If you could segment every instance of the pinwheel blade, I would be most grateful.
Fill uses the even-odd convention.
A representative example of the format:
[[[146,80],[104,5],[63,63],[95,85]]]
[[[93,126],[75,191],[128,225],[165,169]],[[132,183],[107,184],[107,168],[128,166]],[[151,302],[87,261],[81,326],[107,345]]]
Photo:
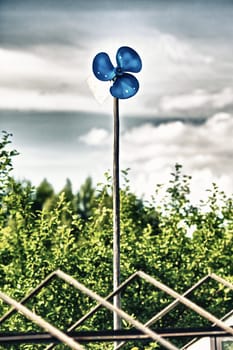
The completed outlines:
[[[131,97],[135,95],[137,92],[139,88],[139,84],[138,80],[132,75],[126,73],[121,76],[116,78],[116,79],[113,84],[113,85],[110,89],[112,96],[121,99],[126,99]]]
[[[107,53],[101,52],[96,55],[93,61],[93,63],[92,67],[94,75],[100,80],[103,81],[107,81],[112,80],[115,76],[115,71],[113,66]]]
[[[140,57],[136,51],[129,47],[125,46],[120,48],[119,48],[116,55],[116,60],[119,67],[125,72],[132,72],[136,73],[140,71],[142,67],[142,62]]]

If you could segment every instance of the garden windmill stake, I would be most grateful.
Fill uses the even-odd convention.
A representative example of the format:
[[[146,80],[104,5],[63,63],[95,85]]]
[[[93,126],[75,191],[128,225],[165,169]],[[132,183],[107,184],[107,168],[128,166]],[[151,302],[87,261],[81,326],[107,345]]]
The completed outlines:
[[[113,290],[116,290],[120,284],[120,190],[119,167],[119,132],[120,128],[119,117],[119,98],[114,97],[113,101],[114,127],[113,153]],[[114,329],[121,329],[121,323],[120,319],[117,314],[114,313]],[[114,306],[120,308],[120,294],[117,294],[114,298]]]
[[[125,46],[119,48],[116,55],[117,67],[113,66],[107,53],[101,52],[96,55],[93,61],[93,71],[95,76],[102,81],[113,81],[113,84],[110,88],[110,93],[114,98],[113,102],[114,126],[113,158],[113,290],[116,290],[120,284],[120,197],[119,174],[119,99],[126,99],[135,95],[140,87],[138,81],[132,74],[126,73],[129,72],[138,73],[142,67],[142,63],[140,58],[136,51],[129,47]],[[118,315],[114,312],[114,329],[121,329],[121,321]],[[120,296],[118,293],[114,298],[114,306],[120,307]]]

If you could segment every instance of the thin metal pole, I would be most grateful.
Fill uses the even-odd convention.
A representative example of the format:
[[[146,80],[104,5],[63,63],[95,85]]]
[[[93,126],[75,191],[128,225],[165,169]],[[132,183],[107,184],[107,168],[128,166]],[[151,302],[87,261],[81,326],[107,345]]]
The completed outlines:
[[[119,131],[120,127],[119,118],[119,99],[114,97],[113,103],[114,125],[113,155],[113,288],[114,292],[119,286],[120,284],[120,196],[119,173]],[[118,314],[114,312],[113,316],[113,320],[114,330],[117,330],[121,328],[121,320]],[[120,308],[120,292],[114,296],[113,303],[115,307]]]
[[[146,334],[153,340],[160,343],[162,345],[167,349],[172,350],[180,350],[177,347],[153,331],[149,328],[144,326],[141,322],[138,321],[122,310],[117,308],[112,304],[108,301],[89,289],[79,282],[70,276],[60,270],[56,271],[57,276],[81,291],[103,305],[104,307],[113,312],[118,314],[121,319],[124,319],[136,328]],[[232,334],[231,332],[228,333]]]

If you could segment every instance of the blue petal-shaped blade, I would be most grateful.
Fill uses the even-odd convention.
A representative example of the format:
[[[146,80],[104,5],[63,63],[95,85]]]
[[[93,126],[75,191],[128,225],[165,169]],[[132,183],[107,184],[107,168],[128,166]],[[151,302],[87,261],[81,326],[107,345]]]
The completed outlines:
[[[139,88],[139,84],[138,80],[132,75],[126,73],[121,76],[117,77],[113,84],[113,85],[110,89],[112,96],[121,99],[126,99],[131,97],[135,95],[137,92]]]
[[[113,66],[107,53],[101,52],[96,55],[93,61],[92,69],[94,74],[99,80],[104,81],[112,80],[115,76],[115,71]]]
[[[136,51],[129,47],[125,46],[120,48],[119,48],[116,55],[116,60],[118,65],[123,71],[128,72],[132,72],[136,73],[140,71],[142,67],[142,62],[140,57]]]

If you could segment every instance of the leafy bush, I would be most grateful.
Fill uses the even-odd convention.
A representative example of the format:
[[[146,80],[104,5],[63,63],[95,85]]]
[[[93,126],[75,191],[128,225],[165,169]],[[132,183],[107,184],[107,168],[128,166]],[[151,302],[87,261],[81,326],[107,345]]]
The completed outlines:
[[[9,150],[10,135],[4,132],[0,144],[0,289],[19,301],[34,288],[49,274],[57,269],[61,269],[104,297],[112,291],[112,244],[112,201],[111,178],[108,174],[106,182],[94,189],[90,177],[75,196],[72,192],[71,184],[69,180],[61,194],[55,194],[51,185],[44,181],[42,185],[35,189],[28,181],[16,182],[11,175],[13,157],[18,153],[14,150]],[[182,174],[182,166],[176,165],[164,197],[159,200],[160,185],[150,202],[145,202],[132,193],[125,173],[125,182],[121,189],[121,277],[122,281],[138,270],[142,270],[178,291],[182,293],[210,271],[233,281],[232,248],[233,228],[233,199],[229,198],[213,184],[206,202],[201,202],[199,206],[192,205],[189,198],[191,177]],[[88,311],[95,303],[87,297],[61,281],[55,280],[25,304],[57,327],[65,329]],[[137,279],[122,292],[122,308],[142,322],[146,322],[151,317],[172,301],[171,297],[156,289],[144,281]],[[198,303],[220,317],[232,308],[232,292],[215,282],[210,282],[191,295],[192,300]],[[156,323],[153,327],[180,327],[207,324],[200,317],[180,306]],[[101,309],[94,316],[87,320],[79,329],[112,329],[112,313]],[[37,326],[33,325],[22,316],[14,314],[8,320],[1,324],[1,330],[14,331],[23,331],[38,330]],[[159,346],[154,344],[139,344],[138,349],[151,350]],[[112,349],[112,344],[98,345],[98,343],[88,347],[98,349]],[[43,349],[41,345],[20,345],[19,349]],[[9,307],[0,302],[0,314],[4,314]],[[123,348],[138,348],[130,343]],[[58,349],[67,349],[65,345],[58,345]],[[128,324],[124,322],[123,327],[129,328]]]

